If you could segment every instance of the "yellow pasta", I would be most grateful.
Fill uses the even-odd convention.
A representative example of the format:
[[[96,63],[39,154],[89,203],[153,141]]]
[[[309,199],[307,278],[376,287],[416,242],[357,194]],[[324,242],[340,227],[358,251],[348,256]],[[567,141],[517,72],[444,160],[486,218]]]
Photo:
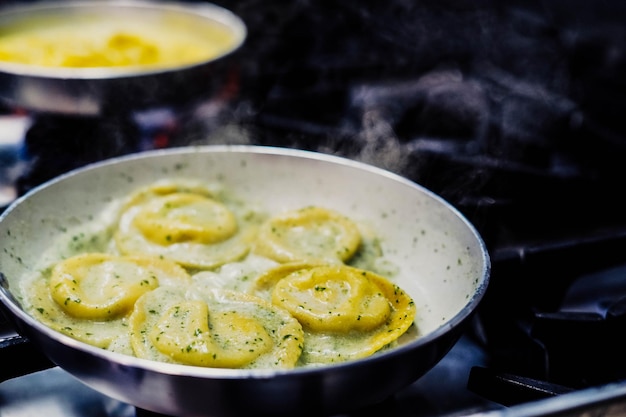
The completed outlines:
[[[286,309],[302,323],[304,327],[313,331],[343,332],[371,330],[385,323],[391,313],[389,302],[379,287],[378,282],[366,272],[355,269],[336,266],[301,269],[289,275],[278,282],[272,292],[272,303]]]
[[[126,258],[111,254],[85,253],[60,261],[52,268],[43,270],[29,279],[27,305],[35,317],[50,327],[83,342],[106,349],[121,340],[124,345],[127,338],[127,329],[126,320],[136,296],[153,287],[155,281],[160,285],[173,286],[188,285],[192,277],[179,265],[164,260],[152,258]],[[148,285],[140,284],[145,280]]]
[[[281,265],[258,277],[253,291],[261,296],[270,297],[272,303],[285,309],[300,321],[305,331],[305,343],[301,363],[307,365],[319,363],[330,363],[366,357],[393,343],[412,326],[416,312],[414,304],[410,296],[387,279],[371,272],[347,266],[294,263]]]
[[[127,313],[141,295],[157,287],[161,279],[166,280],[177,279],[184,283],[189,277],[185,270],[178,265],[158,258],[140,257],[123,257],[102,253],[88,253],[75,256],[56,264],[52,271],[49,284],[51,296],[64,311],[73,317],[100,320],[118,317]]]
[[[141,21],[117,14],[116,19],[110,19],[94,16],[90,17],[66,16],[66,18],[40,18],[22,22],[18,21],[4,27],[0,37],[0,61],[47,67],[85,68],[108,67],[169,67],[196,63],[216,57],[235,46],[235,39],[232,32],[225,27],[207,22],[203,26],[190,27],[182,23]]]
[[[320,207],[307,207],[301,209],[287,212],[272,218],[261,227],[255,250],[259,254],[280,262],[314,262],[341,263],[350,259],[358,249],[361,243],[360,231],[355,223],[346,217],[332,210]]]
[[[129,321],[132,347],[136,357],[197,366],[231,368],[293,368],[302,352],[303,334],[301,325],[285,311],[274,306],[260,298],[238,292],[226,290],[197,291],[178,288],[163,287],[146,294],[138,300]]]
[[[47,325],[76,339],[102,348],[150,360],[204,367],[262,369],[316,366],[363,358],[397,344],[402,335],[409,334],[417,312],[412,298],[382,273],[378,261],[384,256],[376,234],[364,226],[333,210],[318,205],[269,216],[218,187],[183,179],[156,181],[111,204],[93,223],[73,231],[79,242],[69,250],[73,237],[63,235],[64,249],[45,257],[55,261],[38,269],[27,281],[25,308]]]
[[[117,248],[123,254],[160,256],[178,263],[188,268],[211,269],[241,259],[247,255],[257,232],[259,220],[254,214],[240,208],[234,202],[226,203],[222,201],[209,190],[195,183],[180,181],[158,182],[135,193],[123,207],[118,226],[114,236]]]
[[[174,193],[162,197],[158,197],[143,205],[135,217],[133,222],[135,227],[149,240],[158,244],[165,245],[182,242],[190,242],[202,244],[208,244],[217,243],[229,238],[237,232],[237,222],[233,213],[223,204],[211,198],[191,193]]]

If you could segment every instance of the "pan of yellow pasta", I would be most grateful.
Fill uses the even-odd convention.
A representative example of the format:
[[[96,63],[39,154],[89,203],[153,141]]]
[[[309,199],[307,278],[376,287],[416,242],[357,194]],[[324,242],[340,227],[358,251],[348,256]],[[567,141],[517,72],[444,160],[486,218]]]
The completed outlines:
[[[302,415],[338,414],[380,402],[424,376],[455,345],[480,303],[489,283],[490,259],[482,239],[471,223],[445,200],[414,182],[371,165],[321,153],[272,147],[221,145],[149,151],[100,162],[54,178],[18,199],[0,217],[0,300],[18,333],[41,350],[50,361],[97,391],[145,410],[171,416]]]
[[[247,30],[245,23],[231,11],[207,2],[135,0],[47,0],[30,3],[9,3],[0,8],[0,99],[10,105],[38,112],[94,116],[157,106],[200,97],[211,97],[220,91],[235,68],[233,56],[246,40]]]

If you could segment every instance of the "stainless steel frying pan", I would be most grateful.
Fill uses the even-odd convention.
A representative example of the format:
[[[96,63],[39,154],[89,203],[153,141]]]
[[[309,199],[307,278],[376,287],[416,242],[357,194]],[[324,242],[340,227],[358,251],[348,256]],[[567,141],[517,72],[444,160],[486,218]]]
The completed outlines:
[[[83,1],[52,1],[15,5],[0,7],[0,37],[5,36],[19,26],[65,24],[71,26],[75,22],[88,19],[95,21],[115,22],[120,19],[138,22],[151,22],[167,31],[188,31],[199,37],[210,38],[207,27],[218,25],[232,33],[233,41],[230,49],[210,59],[169,68],[129,67],[49,67],[21,64],[0,60],[0,98],[10,105],[37,112],[91,116],[95,116],[173,103],[200,97],[211,97],[223,87],[229,71],[233,69],[231,59],[233,53],[241,47],[247,36],[247,29],[244,22],[232,12],[211,3],[171,2],[161,2],[145,0]]]
[[[177,416],[295,415],[319,415],[342,412],[382,401],[419,378],[436,364],[457,341],[486,291],[490,269],[489,257],[481,237],[470,223],[446,201],[415,183],[384,170],[342,158],[298,150],[249,146],[209,146],[153,151],[110,160],[71,172],[40,186],[11,205],[0,217],[0,270],[3,275],[0,298],[18,332],[33,342],[56,364],[89,386],[116,399],[150,411]],[[87,223],[105,204],[157,179],[169,176],[183,176],[221,183],[242,198],[265,202],[267,210],[276,211],[316,204],[368,220],[380,236],[385,256],[400,269],[394,280],[412,296],[417,306],[417,334],[397,347],[360,360],[310,369],[278,370],[241,370],[204,368],[154,362],[107,351],[82,343],[48,328],[26,313],[20,305],[19,285],[21,277],[35,267],[40,256],[67,227]]]

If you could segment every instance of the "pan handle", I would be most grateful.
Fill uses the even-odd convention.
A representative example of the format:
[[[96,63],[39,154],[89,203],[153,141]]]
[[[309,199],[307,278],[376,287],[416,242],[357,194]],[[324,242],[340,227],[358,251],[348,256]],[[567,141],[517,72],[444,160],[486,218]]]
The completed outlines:
[[[4,309],[4,307],[0,302],[0,382],[13,378],[44,370],[56,366],[32,343],[27,339],[19,335],[11,326],[7,318],[7,314]]]

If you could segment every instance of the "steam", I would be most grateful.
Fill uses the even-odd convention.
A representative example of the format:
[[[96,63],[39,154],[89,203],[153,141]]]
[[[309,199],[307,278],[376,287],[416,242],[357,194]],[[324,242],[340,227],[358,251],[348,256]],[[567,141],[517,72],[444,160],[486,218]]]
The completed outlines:
[[[187,110],[179,123],[175,144],[263,144],[308,149],[347,157],[381,167],[454,194],[481,187],[485,180],[485,166],[495,166],[496,160],[520,163],[556,146],[549,139],[554,130],[566,129],[576,111],[575,105],[567,98],[567,64],[559,48],[558,39],[546,29],[549,23],[535,10],[517,5],[501,6],[487,2],[393,0],[382,3],[324,3],[304,1],[293,2],[287,7],[251,1],[236,4],[233,11],[241,15],[250,27],[250,38],[242,52],[239,96],[230,103],[211,99]],[[433,167],[442,159],[449,159],[462,169],[433,174]],[[540,156],[538,161],[531,162],[537,168],[549,169],[552,162]]]
[[[409,159],[405,147],[397,137],[389,121],[377,110],[369,110],[363,114],[363,122],[364,130],[360,133],[356,139],[362,145],[358,153],[353,156],[357,160],[398,173],[405,172]]]

